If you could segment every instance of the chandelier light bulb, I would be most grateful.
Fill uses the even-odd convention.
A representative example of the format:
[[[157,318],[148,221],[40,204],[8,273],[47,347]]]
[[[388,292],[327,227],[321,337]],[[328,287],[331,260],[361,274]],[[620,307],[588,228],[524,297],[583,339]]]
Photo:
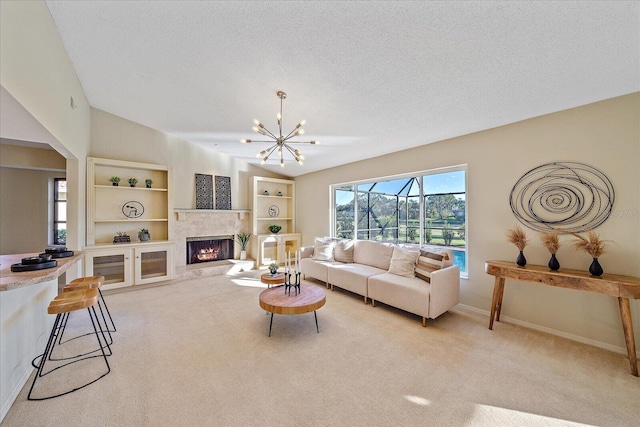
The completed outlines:
[[[249,139],[243,139],[242,138],[241,143],[251,143],[251,140]]]
[[[281,157],[280,161],[280,165],[283,169],[284,167],[284,161]]]

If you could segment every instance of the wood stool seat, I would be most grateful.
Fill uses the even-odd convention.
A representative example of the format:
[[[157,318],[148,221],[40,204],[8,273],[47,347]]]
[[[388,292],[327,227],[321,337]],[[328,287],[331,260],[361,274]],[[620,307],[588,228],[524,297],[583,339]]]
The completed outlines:
[[[70,291],[85,289],[98,289],[100,299],[98,302],[98,306],[105,326],[104,330],[109,333],[110,343],[111,345],[113,342],[110,332],[116,332],[116,327],[103,295],[100,288],[105,282],[105,276],[88,276],[86,277],[81,277],[73,280],[63,287],[63,293],[66,293]],[[62,324],[62,329],[64,330],[68,318],[68,314]],[[107,325],[107,319],[106,321],[105,310],[110,321],[110,325]],[[60,334],[60,339],[62,338],[62,334]]]
[[[68,394],[95,382],[109,373],[110,369],[105,348],[111,351],[104,332],[101,326],[94,306],[99,303],[99,291],[96,287],[87,289],[71,290],[55,297],[48,306],[47,312],[56,316],[44,353],[33,359],[32,363],[37,369],[28,394],[28,400],[44,400]],[[83,335],[95,335],[98,343],[98,349],[75,356],[56,359],[51,358],[56,342],[56,336],[61,330],[61,320],[71,312],[87,309],[93,329],[92,333]],[[106,372],[80,386],[76,386],[70,390],[59,392],[43,397],[32,397],[37,380],[71,364],[96,357],[102,357],[106,366]],[[49,385],[54,388],[63,386],[65,381],[58,378]],[[44,368],[47,361],[57,366],[44,373]],[[70,379],[77,370],[64,370]],[[53,363],[57,361],[66,361],[61,364]],[[39,358],[40,362],[36,366],[35,361]],[[101,354],[91,354],[100,351]]]

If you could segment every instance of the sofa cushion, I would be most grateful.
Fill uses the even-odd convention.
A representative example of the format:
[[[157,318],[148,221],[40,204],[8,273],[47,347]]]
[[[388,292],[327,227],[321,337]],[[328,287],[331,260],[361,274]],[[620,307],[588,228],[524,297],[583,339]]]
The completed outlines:
[[[344,239],[336,242],[334,249],[334,260],[347,263],[354,263],[353,257],[355,240],[350,240]]]
[[[410,277],[415,277],[415,268],[417,259],[421,252],[404,250],[398,247],[394,247],[393,253],[388,271],[389,273],[401,276]]]
[[[333,253],[335,242],[333,239],[327,238],[315,238],[313,259],[317,260],[328,261],[333,261],[334,259]]]
[[[448,253],[437,253],[421,250],[417,262],[415,270],[415,276],[430,283],[430,276],[433,271],[441,269],[449,259]]]
[[[354,247],[354,263],[356,263],[371,266],[387,271],[389,268],[390,262],[393,252],[393,246],[389,244],[366,240],[356,240]]]

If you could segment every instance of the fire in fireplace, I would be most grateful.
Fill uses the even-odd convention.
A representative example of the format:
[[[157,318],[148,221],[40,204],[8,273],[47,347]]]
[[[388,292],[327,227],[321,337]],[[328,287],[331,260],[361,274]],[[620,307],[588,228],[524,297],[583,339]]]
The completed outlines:
[[[187,247],[186,260],[187,265],[199,263],[217,261],[229,259],[233,259],[234,253],[234,241],[233,236],[207,236],[205,237],[187,237],[186,242]]]

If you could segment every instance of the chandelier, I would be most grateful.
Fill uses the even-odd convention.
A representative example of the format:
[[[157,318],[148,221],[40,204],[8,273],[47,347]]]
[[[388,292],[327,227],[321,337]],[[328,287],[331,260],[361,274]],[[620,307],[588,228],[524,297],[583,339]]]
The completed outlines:
[[[302,127],[305,123],[305,119],[298,123],[294,129],[285,136],[283,136],[282,127],[282,102],[286,97],[286,93],[282,91],[277,91],[276,94],[280,100],[280,111],[277,115],[278,131],[277,135],[268,130],[260,121],[254,120],[255,126],[253,128],[254,131],[273,140],[260,140],[244,139],[240,141],[242,143],[265,142],[274,144],[268,148],[257,153],[256,157],[262,158],[261,164],[264,164],[275,151],[280,156],[280,166],[284,168],[284,152],[288,151],[301,166],[304,157],[298,149],[293,148],[290,144],[296,144],[303,143],[315,145],[321,143],[318,141],[293,141],[290,139],[305,133]]]

